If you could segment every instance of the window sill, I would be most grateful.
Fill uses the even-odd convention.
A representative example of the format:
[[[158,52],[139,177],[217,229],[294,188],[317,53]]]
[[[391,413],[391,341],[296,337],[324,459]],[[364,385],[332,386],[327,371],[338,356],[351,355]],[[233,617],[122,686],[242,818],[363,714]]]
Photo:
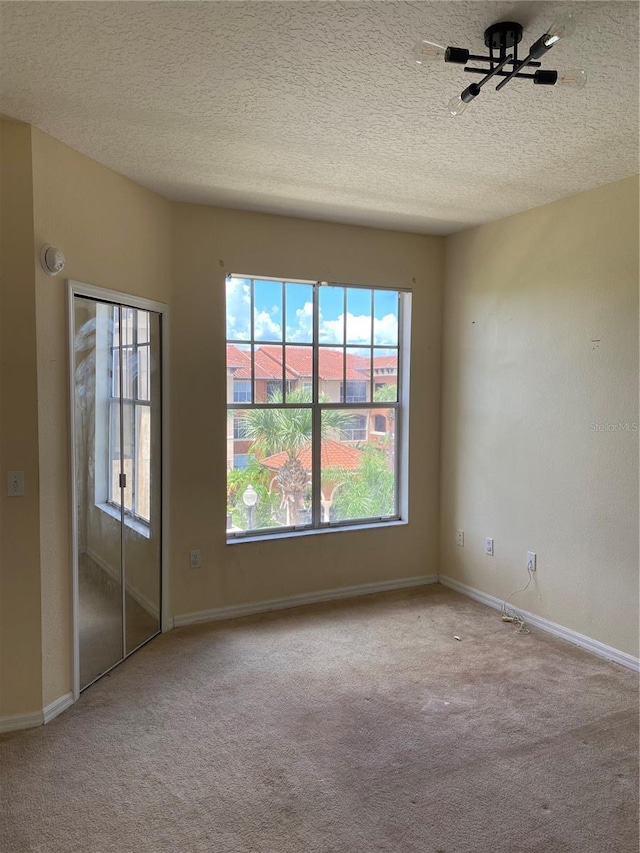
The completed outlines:
[[[266,533],[231,537],[226,540],[226,545],[235,545],[243,543],[254,542],[276,541],[282,539],[321,535],[338,532],[359,531],[374,529],[403,527],[409,523],[405,520],[393,520],[391,521],[377,522],[358,524],[348,524],[331,526],[313,529],[299,530],[292,530],[278,534]]]
[[[124,519],[125,525],[141,536],[147,539],[151,538],[150,526],[143,522],[132,518],[125,514]],[[120,523],[121,520],[121,512],[109,503],[98,503],[96,505],[99,509]]]

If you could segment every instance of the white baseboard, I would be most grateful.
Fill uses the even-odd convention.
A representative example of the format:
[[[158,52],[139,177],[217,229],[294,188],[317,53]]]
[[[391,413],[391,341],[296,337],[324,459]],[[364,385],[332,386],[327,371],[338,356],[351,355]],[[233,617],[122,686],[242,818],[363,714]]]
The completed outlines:
[[[74,701],[72,692],[62,696],[45,706],[43,710],[31,713],[0,717],[0,734],[32,728],[38,727],[48,723],[73,704]]]
[[[158,607],[141,593],[128,581],[125,584],[127,593],[133,599],[155,620],[159,620],[159,611]],[[90,548],[84,548],[83,553],[99,566],[103,571],[117,583],[120,584],[121,578],[119,570],[115,569]]]
[[[327,590],[252,603],[233,605],[174,616],[174,626],[179,627],[193,624],[225,620],[272,611],[294,608],[305,605],[369,595],[381,592],[420,586],[437,582],[437,575],[422,576]]]
[[[37,711],[37,712],[0,717],[0,734],[37,727],[43,725],[43,711]]]
[[[59,697],[43,709],[43,721],[45,725],[51,721],[74,703],[73,693],[69,693]]]
[[[524,618],[527,624],[548,632],[596,655],[619,664],[635,671],[640,671],[640,659],[601,642],[518,607],[518,611]],[[448,576],[440,574],[438,579],[441,584],[467,596],[494,609],[501,609],[503,600],[480,591]]]

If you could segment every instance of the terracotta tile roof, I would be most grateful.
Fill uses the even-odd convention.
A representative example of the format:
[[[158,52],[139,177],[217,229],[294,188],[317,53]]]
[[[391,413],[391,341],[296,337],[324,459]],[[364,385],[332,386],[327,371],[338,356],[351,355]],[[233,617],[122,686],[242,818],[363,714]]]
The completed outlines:
[[[256,348],[254,358],[255,379],[282,380],[282,365],[280,361],[273,358],[261,348]]]
[[[361,451],[349,445],[330,439],[323,439],[321,453],[321,465],[323,469],[332,468],[339,468],[347,470],[355,470],[359,467],[362,455]],[[289,460],[289,454],[285,451],[278,453],[260,460],[261,464],[271,470],[278,470]],[[312,455],[311,442],[301,448],[296,455],[300,461],[305,471],[311,471],[312,463]]]
[[[259,345],[255,351],[255,379],[282,379],[282,348],[274,345]],[[310,346],[290,346],[286,347],[286,378],[293,380],[302,378],[311,379],[312,373],[312,350]],[[319,375],[322,380],[343,380],[343,354],[341,350],[321,346],[319,353]],[[240,379],[251,379],[251,359],[249,353],[232,344],[227,344],[227,367],[234,369],[234,377]],[[368,378],[370,369],[370,357],[346,353],[346,379],[352,381],[364,380]],[[374,369],[397,367],[397,358],[393,356],[374,357]]]
[[[250,359],[248,353],[240,349],[235,345],[231,344],[227,344],[227,366],[236,368],[248,365],[250,366]]]
[[[302,378],[311,379],[312,373],[312,348],[308,346],[293,346],[289,345],[286,349],[285,359],[289,378]],[[319,377],[324,380],[343,380],[343,355],[341,351],[325,347],[320,347],[319,356]],[[369,370],[369,358],[347,354],[347,380],[361,380],[366,378]],[[280,347],[267,345],[260,348],[279,363],[282,357]]]
[[[254,363],[255,379],[282,380],[282,375],[281,361],[271,357],[270,353],[264,351],[264,347],[255,350]],[[234,378],[241,379],[251,379],[251,357],[249,352],[240,349],[232,344],[227,344],[227,366],[233,369]],[[293,374],[288,370],[287,378],[294,378]]]

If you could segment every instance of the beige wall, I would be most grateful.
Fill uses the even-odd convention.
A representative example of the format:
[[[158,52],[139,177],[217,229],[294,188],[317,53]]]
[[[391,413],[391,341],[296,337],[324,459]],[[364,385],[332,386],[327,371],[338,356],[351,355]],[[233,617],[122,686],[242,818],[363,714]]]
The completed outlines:
[[[530,590],[514,598],[514,604],[631,654],[638,656],[638,431],[595,431],[591,424],[638,424],[638,180],[631,178],[451,237],[447,240],[443,386],[441,526],[441,572],[501,599],[527,582],[526,550],[538,552],[538,573]],[[484,556],[484,537],[495,537],[495,557]],[[455,547],[455,530],[465,529],[465,547]]]
[[[289,595],[384,580],[437,573],[441,290],[443,254],[443,239],[191,205],[176,205],[174,215],[174,299],[172,309],[171,368],[171,529],[172,609],[176,615],[242,602],[255,602]],[[225,330],[225,276],[227,272],[413,288],[414,334],[412,340],[410,447],[410,522],[407,526],[227,545],[225,535],[226,497]],[[198,571],[188,568],[188,553],[190,548],[201,548],[203,565]]]
[[[33,712],[71,690],[68,355],[65,279],[46,277],[36,259],[43,242],[59,245],[67,255],[66,277],[171,304],[171,466],[170,582],[174,614],[408,576],[444,573],[501,598],[523,583],[525,550],[538,551],[537,584],[518,600],[519,605],[637,656],[638,652],[637,433],[591,431],[591,423],[638,422],[637,356],[638,214],[637,180],[628,180],[446,239],[188,205],[173,205],[35,129],[5,121],[1,125],[1,356],[0,421],[3,477],[12,467],[26,471],[27,496],[16,500],[1,495],[1,715]],[[406,526],[226,545],[226,417],[225,413],[224,276],[230,272],[413,288],[410,450],[410,523]],[[447,274],[443,411],[440,419],[442,286],[446,269]],[[188,569],[188,550],[201,548],[203,568]],[[483,556],[484,536],[495,537],[496,557]],[[458,527],[465,528],[465,548],[452,545]]]
[[[0,121],[0,457],[1,461],[0,500],[0,716],[37,712],[42,706],[41,667],[39,496],[37,413],[35,298],[33,245],[33,208],[30,125]],[[6,488],[8,470],[22,470],[25,474],[25,496],[8,498]]]
[[[45,705],[71,689],[70,577],[71,573],[69,506],[69,419],[66,278],[167,303],[171,294],[171,205],[166,201],[34,128],[33,132],[34,252],[46,241],[64,250],[68,261],[62,277],[50,278],[38,267],[36,272],[40,481],[40,534],[42,545],[42,613],[43,691]]]

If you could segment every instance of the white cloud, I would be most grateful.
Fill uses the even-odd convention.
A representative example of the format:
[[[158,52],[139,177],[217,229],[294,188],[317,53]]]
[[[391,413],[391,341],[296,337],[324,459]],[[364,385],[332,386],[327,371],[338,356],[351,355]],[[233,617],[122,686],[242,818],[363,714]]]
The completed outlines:
[[[397,345],[398,341],[398,320],[396,315],[392,314],[388,314],[380,318],[374,318],[374,332],[376,345]]]
[[[296,317],[297,327],[288,327],[287,332],[287,339],[290,341],[296,341],[311,342],[313,329],[313,304],[310,302],[305,302],[302,308],[296,310]]]
[[[254,335],[256,340],[281,340],[281,327],[279,323],[275,322],[267,311],[257,312],[255,317],[254,330]]]
[[[371,341],[371,317],[367,315],[354,315],[347,312],[347,336],[350,343],[354,344],[369,345]],[[374,330],[376,346],[397,345],[397,317],[393,314],[388,314],[383,317],[374,319]],[[340,315],[334,320],[325,320],[320,317],[320,341],[327,343],[337,343],[342,341],[344,324],[344,315]]]
[[[231,339],[248,339],[250,335],[250,283],[242,279],[231,278],[227,282],[226,298],[227,314],[227,336]]]
[[[230,279],[227,284],[227,334],[230,339],[248,339],[250,334],[250,291],[249,282],[241,279]],[[313,302],[305,302],[303,306],[296,311],[296,325],[287,329],[287,340],[291,342],[311,342],[313,327]],[[254,328],[255,338],[277,340],[281,338],[281,325],[275,318],[280,309],[275,307],[269,311],[261,311],[256,314]],[[380,318],[374,318],[375,345],[380,347],[397,345],[398,323],[396,315],[390,313]],[[347,312],[347,325],[349,342],[354,344],[369,345],[371,332],[371,315],[355,315]],[[344,315],[340,314],[336,319],[329,320],[320,315],[320,344],[337,344],[343,341]]]

